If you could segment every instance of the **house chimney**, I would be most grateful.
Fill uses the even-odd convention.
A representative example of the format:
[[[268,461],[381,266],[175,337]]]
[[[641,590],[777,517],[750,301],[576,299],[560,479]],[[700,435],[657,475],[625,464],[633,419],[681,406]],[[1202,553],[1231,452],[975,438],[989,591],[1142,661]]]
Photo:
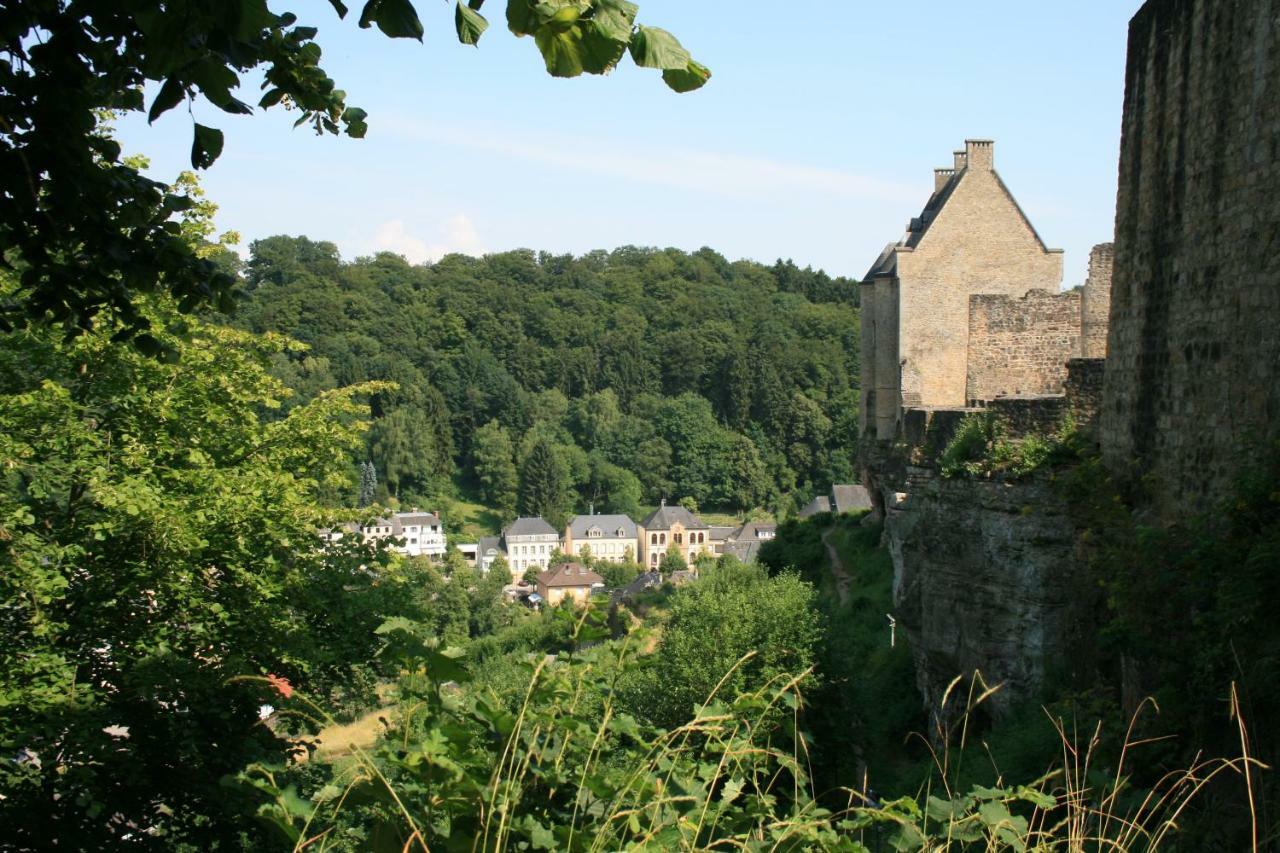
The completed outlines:
[[[954,152],[954,167],[957,172],[967,167],[967,156],[965,151],[961,150]]]
[[[994,144],[993,140],[975,139],[966,140],[966,157],[967,167],[975,171],[991,171],[994,167]]]
[[[955,169],[949,168],[935,168],[935,192],[940,192],[955,173]]]

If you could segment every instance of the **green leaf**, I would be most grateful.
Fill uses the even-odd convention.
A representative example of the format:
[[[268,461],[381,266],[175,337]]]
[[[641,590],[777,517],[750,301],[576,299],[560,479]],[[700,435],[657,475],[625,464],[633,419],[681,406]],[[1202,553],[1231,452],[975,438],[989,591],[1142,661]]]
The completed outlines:
[[[239,9],[240,14],[235,33],[238,40],[249,43],[263,31],[277,24],[277,18],[269,9],[265,0],[240,0]]]
[[[506,13],[508,28],[514,35],[521,36],[532,35],[537,27],[537,18],[534,12],[534,4],[529,0],[508,0]]]
[[[239,78],[232,69],[220,61],[209,59],[194,66],[191,72],[191,78],[208,100],[225,111],[239,113],[248,113],[250,109],[231,95],[231,89],[239,85]]]
[[[455,24],[459,41],[464,44],[476,45],[483,32],[488,28],[488,21],[478,12],[457,0],[455,12]]]
[[[583,53],[581,41],[581,29],[575,26],[569,30],[558,32],[550,27],[542,27],[534,34],[535,42],[544,59],[547,72],[553,76],[567,78],[579,76],[584,70]]]
[[[175,74],[167,78],[154,100],[148,115],[148,122],[152,123],[161,115],[178,104],[186,96],[185,87]]]
[[[340,0],[330,0],[331,4],[336,11],[340,19],[345,18],[348,12],[348,7]]]
[[[673,90],[679,93],[684,93],[701,88],[710,79],[711,73],[709,69],[691,59],[685,69],[673,70],[669,69],[662,72],[663,81]]]
[[[685,70],[692,60],[690,55],[672,34],[660,28],[640,26],[629,42],[632,57],[636,64],[642,67],[657,68],[667,70]]]
[[[394,38],[413,38],[421,42],[424,34],[424,28],[410,0],[383,0],[375,17],[378,27],[385,35]]]
[[[578,46],[579,55],[585,72],[595,74],[604,74],[616,67],[626,49],[626,44],[601,35],[593,21],[587,23]]]
[[[626,0],[597,0],[592,18],[597,30],[602,36],[625,44],[630,42],[638,6]]]
[[[195,169],[205,169],[212,165],[220,155],[223,149],[224,139],[223,132],[218,129],[212,128],[196,123],[190,161]]]
[[[368,117],[366,111],[357,107],[349,107],[344,112],[341,117],[346,127],[346,131],[347,135],[353,138],[363,138],[367,130],[367,124],[365,120]]]
[[[276,105],[282,100],[285,94],[284,90],[279,88],[272,88],[266,92],[260,100],[259,106],[265,109]]]
[[[1012,820],[1012,816],[1007,807],[1000,801],[989,801],[981,804],[978,809],[978,815],[989,828],[1009,824]]]

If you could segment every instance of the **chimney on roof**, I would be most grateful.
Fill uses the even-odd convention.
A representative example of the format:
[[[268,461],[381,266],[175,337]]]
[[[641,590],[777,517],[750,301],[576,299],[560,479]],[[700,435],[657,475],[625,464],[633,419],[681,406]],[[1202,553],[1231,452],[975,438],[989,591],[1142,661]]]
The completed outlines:
[[[935,192],[940,192],[955,173],[955,169],[949,168],[938,168],[934,170],[935,174]]]
[[[954,168],[957,172],[967,167],[967,156],[965,151],[960,150],[953,153],[954,161]]]
[[[994,167],[994,144],[993,140],[975,139],[966,140],[966,157],[967,167],[975,171],[991,171]]]

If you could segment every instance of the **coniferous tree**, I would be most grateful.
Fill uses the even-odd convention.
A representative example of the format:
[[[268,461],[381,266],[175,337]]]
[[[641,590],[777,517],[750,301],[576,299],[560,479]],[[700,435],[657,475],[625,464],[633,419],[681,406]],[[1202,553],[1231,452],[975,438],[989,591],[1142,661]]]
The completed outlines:
[[[483,498],[507,517],[513,516],[516,505],[518,482],[517,470],[513,458],[513,446],[508,433],[496,420],[492,420],[476,432],[473,450],[476,474],[480,481]]]
[[[357,505],[361,508],[366,507],[373,503],[376,497],[377,481],[376,469],[371,461],[367,460],[361,464],[361,470]]]
[[[520,471],[518,506],[520,513],[527,516],[541,516],[557,528],[563,525],[566,508],[566,473],[562,462],[549,441],[541,440],[533,447]]]

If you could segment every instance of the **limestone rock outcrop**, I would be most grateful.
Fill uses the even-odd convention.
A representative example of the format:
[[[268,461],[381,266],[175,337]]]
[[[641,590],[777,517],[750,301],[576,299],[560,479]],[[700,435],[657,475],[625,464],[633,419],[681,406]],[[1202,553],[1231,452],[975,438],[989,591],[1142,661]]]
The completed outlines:
[[[909,469],[909,491],[886,495],[885,532],[895,568],[895,617],[914,651],[918,686],[932,711],[938,712],[943,693],[955,676],[980,670],[987,683],[1005,686],[986,703],[985,712],[999,718],[1019,699],[1034,695],[1048,672],[1080,663],[1087,645],[1088,591],[1074,529],[1059,491],[1047,476],[1020,481],[944,479],[925,469]],[[1080,660],[1071,660],[1070,650],[1082,652]]]

